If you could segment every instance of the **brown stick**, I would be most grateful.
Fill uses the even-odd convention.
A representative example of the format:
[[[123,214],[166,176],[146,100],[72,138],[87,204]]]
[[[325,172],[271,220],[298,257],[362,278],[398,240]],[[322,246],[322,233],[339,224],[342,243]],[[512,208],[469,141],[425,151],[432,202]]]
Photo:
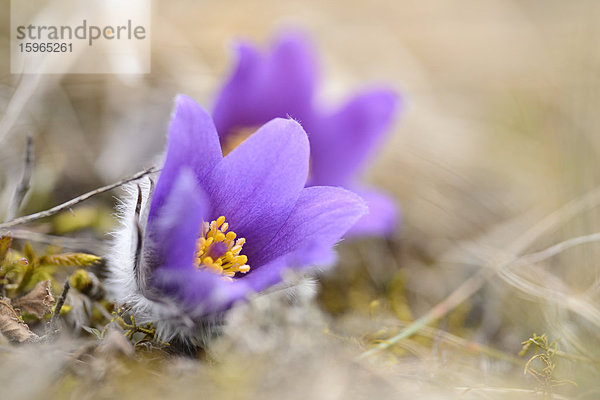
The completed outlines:
[[[72,207],[96,195],[103,193],[130,182],[141,178],[145,176],[159,171],[160,170],[153,167],[137,173],[130,177],[117,182],[91,191],[66,202],[47,210],[21,217],[0,224],[0,230],[27,223],[54,215],[64,210]]]
[[[63,307],[70,288],[70,282],[68,278],[67,278],[64,285],[62,294],[58,299],[55,306],[49,325],[49,331],[48,336],[53,337],[57,333],[58,329],[58,321],[62,307]]]

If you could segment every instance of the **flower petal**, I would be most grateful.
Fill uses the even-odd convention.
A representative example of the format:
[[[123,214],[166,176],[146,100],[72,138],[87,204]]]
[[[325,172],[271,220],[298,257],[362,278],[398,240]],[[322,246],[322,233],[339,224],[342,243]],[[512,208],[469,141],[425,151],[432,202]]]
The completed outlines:
[[[226,280],[218,274],[203,270],[196,269],[181,271],[171,268],[160,268],[154,275],[155,286],[165,293],[175,298],[182,309],[193,318],[197,318],[218,313],[227,310],[237,301],[243,300],[254,291],[238,279],[233,282]]]
[[[205,270],[199,270],[195,267],[194,260],[198,235],[207,210],[206,198],[200,189],[191,170],[183,168],[166,200],[165,206],[153,225],[155,231],[151,232],[149,238],[152,242],[151,251],[148,255],[155,266],[150,284],[162,293],[177,300],[182,309],[194,316],[201,316],[227,309],[235,300],[243,298],[249,290],[242,285],[233,286],[219,275]]]
[[[308,172],[309,144],[306,134],[300,125],[293,120],[275,119],[266,124],[221,161],[207,178],[206,188],[212,207],[211,220],[223,215],[238,237],[245,237],[247,241],[243,253],[251,259],[256,250],[260,249],[270,240],[283,224],[292,210],[305,183]]]
[[[286,254],[261,266],[247,275],[240,278],[235,282],[243,282],[251,291],[260,292],[282,281],[286,272],[288,272],[292,269],[297,272],[318,266],[331,266],[335,261],[336,255],[332,247],[308,245],[298,249],[294,252]]]
[[[171,190],[159,215],[154,218],[147,228],[146,233],[146,240],[144,248],[145,257],[151,268],[162,267],[176,268],[182,270],[189,270],[194,268],[194,257],[196,245],[202,222],[207,212],[207,206],[205,196],[199,187],[191,170],[184,167],[176,178]]]
[[[282,255],[301,250],[307,254],[305,258],[295,257],[303,264],[320,262],[314,256],[327,256],[328,252],[359,219],[368,212],[367,206],[359,196],[347,190],[341,188],[316,186],[303,189],[292,212],[277,234],[255,255],[249,261],[252,268],[250,276],[258,269],[267,268],[262,266]]]
[[[218,95],[213,114],[214,120],[222,140],[237,128],[261,125],[276,117],[291,117],[302,120],[309,114],[316,81],[316,64],[312,49],[306,39],[298,33],[287,33],[275,42],[268,54],[262,54],[249,43],[241,43],[237,45],[238,61],[233,73]]]
[[[159,213],[171,191],[172,186],[183,167],[190,168],[199,183],[222,158],[221,150],[216,130],[210,116],[192,99],[183,95],[179,95],[176,100],[176,108],[169,127],[167,155],[161,173],[154,191],[149,216],[149,224]]]
[[[361,218],[351,229],[346,235],[346,238],[364,236],[378,236],[389,237],[395,233],[400,223],[400,218],[398,209],[393,199],[382,192],[375,191],[362,188],[360,189],[353,188],[353,191],[360,195],[366,202],[369,208],[369,213]]]
[[[399,100],[396,94],[388,90],[375,90],[355,97],[338,111],[331,115],[322,117],[306,128],[310,134],[311,146],[311,185],[338,185],[345,186],[349,184],[352,178],[366,161],[390,126],[398,108]]]

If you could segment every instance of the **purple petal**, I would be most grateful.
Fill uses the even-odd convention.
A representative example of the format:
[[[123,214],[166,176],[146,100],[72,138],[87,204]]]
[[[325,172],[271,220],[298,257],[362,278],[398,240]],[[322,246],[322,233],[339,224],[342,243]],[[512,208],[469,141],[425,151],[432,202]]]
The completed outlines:
[[[211,220],[224,215],[231,229],[240,237],[245,237],[247,241],[242,252],[250,258],[269,241],[280,228],[291,212],[306,181],[308,170],[309,146],[306,134],[299,124],[293,120],[275,119],[261,128],[221,161],[207,178],[206,190],[212,204]]]
[[[314,51],[307,38],[298,33],[288,33],[280,38],[274,45],[268,59],[271,86],[270,90],[272,99],[280,101],[281,111],[294,117],[300,117],[311,104],[317,81],[317,64]]]
[[[399,100],[396,94],[388,90],[376,90],[357,96],[335,113],[324,117],[307,127],[311,142],[311,185],[334,185],[347,186],[351,180],[372,153],[390,126],[398,108]]]
[[[246,299],[253,291],[247,284],[239,280],[232,282],[215,273],[196,269],[181,271],[169,268],[156,270],[154,277],[156,284],[163,292],[174,297],[185,311],[195,318],[211,315],[227,310],[237,301]]]
[[[213,113],[214,120],[222,140],[236,128],[251,127],[263,124],[276,117],[290,117],[302,120],[309,114],[316,81],[316,64],[312,49],[306,39],[298,33],[288,33],[275,42],[268,54],[261,54],[251,44],[241,43],[237,46],[238,62],[230,79],[218,94]]]
[[[400,223],[398,218],[400,218],[397,206],[392,198],[380,192],[364,189],[352,189],[365,200],[369,208],[369,213],[361,218],[351,229],[345,237],[372,236],[376,236],[389,237],[395,233]]]
[[[307,253],[305,258],[296,260],[303,264],[310,263],[320,263],[317,257],[321,256],[325,257],[330,248],[355,224],[357,220],[368,212],[367,206],[361,198],[355,194],[342,188],[316,186],[303,189],[293,210],[287,220],[270,242],[266,244],[262,250],[249,259],[249,263],[254,270],[266,268],[266,266],[261,266],[283,255],[301,250]],[[254,271],[248,275],[253,276]]]
[[[249,289],[256,292],[260,292],[282,281],[286,273],[292,269],[296,272],[300,272],[309,269],[333,265],[336,259],[336,255],[332,247],[312,244],[300,248],[293,252],[280,257],[265,264],[245,276],[237,280],[246,284]]]
[[[148,227],[144,251],[146,259],[150,261],[151,267],[168,268],[184,271],[194,269],[194,256],[197,242],[202,222],[207,212],[207,206],[205,196],[196,182],[193,172],[189,169],[184,167],[173,183],[171,190],[168,194],[164,206]]]
[[[193,100],[187,96],[179,95],[176,100],[176,107],[169,128],[167,153],[164,164],[153,195],[149,217],[149,225],[160,212],[182,167],[186,167],[192,170],[197,181],[200,182],[222,158],[221,149],[216,130],[210,116]]]
[[[157,267],[153,272],[151,284],[163,293],[176,299],[183,308],[194,316],[201,316],[225,310],[237,300],[244,298],[249,290],[245,284],[233,285],[214,273],[196,268],[194,262],[196,247],[201,225],[207,210],[206,200],[190,169],[183,169],[173,185],[172,190],[167,197],[165,205],[154,225],[156,231],[149,236],[155,244],[151,247],[154,251],[150,256]]]
[[[261,54],[249,43],[238,43],[236,49],[238,56],[237,64],[230,79],[221,90],[217,97],[214,109],[212,113],[215,124],[222,140],[236,127],[243,126],[251,126],[259,124],[253,103],[260,92],[264,74],[263,69],[264,61]]]

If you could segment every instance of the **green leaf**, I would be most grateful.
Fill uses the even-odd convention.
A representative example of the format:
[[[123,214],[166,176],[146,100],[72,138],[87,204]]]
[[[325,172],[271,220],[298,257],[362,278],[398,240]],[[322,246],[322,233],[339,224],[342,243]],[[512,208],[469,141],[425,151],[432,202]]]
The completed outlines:
[[[23,252],[29,263],[29,264],[33,264],[35,261],[35,253],[30,243],[28,242],[26,242],[24,246]]]
[[[5,259],[9,249],[10,249],[12,241],[12,237],[8,236],[1,236],[0,239],[0,263],[4,262]]]

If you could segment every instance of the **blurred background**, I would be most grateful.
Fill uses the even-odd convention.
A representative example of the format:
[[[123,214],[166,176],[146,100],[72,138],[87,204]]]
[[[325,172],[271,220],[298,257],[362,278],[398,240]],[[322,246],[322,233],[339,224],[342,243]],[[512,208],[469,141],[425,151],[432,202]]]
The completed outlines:
[[[328,1],[152,1],[151,73],[147,75],[11,75],[9,56],[9,1],[1,0],[0,15],[0,172],[2,210],[6,209],[22,174],[26,135],[34,137],[35,165],[31,191],[20,214],[42,210],[151,166],[163,150],[167,125],[176,93],[186,93],[208,108],[234,63],[233,40],[245,37],[266,47],[277,33],[291,26],[307,32],[318,52],[321,74],[319,101],[335,106],[360,89],[384,83],[400,91],[406,106],[363,179],[391,193],[402,210],[402,230],[392,241],[369,239],[341,244],[338,268],[323,275],[313,311],[324,321],[313,328],[295,325],[287,311],[279,323],[317,331],[302,351],[292,345],[267,349],[262,355],[277,350],[279,357],[268,357],[252,376],[231,386],[216,379],[209,365],[176,367],[188,371],[183,382],[203,382],[216,397],[236,398],[236,390],[295,398],[292,390],[310,384],[315,398],[357,398],[378,392],[382,397],[415,392],[478,398],[528,398],[543,389],[565,397],[598,398],[600,268],[597,243],[599,191],[600,107],[600,4],[596,1],[382,1],[358,2]],[[51,219],[19,229],[84,239],[89,252],[98,251],[113,223],[114,191],[80,205],[65,223]],[[494,268],[462,302],[455,302],[425,330],[381,352],[379,359],[354,362],[353,357],[393,336],[477,274]],[[522,374],[533,353],[519,359],[520,344],[535,334],[546,334],[562,353],[554,358],[552,379]],[[219,370],[250,363],[234,334],[223,341]],[[326,378],[296,373],[324,367]],[[152,389],[129,387],[131,397]],[[327,347],[320,341],[334,338],[335,346]],[[131,378],[129,386],[145,380]],[[119,377],[109,382],[119,388]]]

